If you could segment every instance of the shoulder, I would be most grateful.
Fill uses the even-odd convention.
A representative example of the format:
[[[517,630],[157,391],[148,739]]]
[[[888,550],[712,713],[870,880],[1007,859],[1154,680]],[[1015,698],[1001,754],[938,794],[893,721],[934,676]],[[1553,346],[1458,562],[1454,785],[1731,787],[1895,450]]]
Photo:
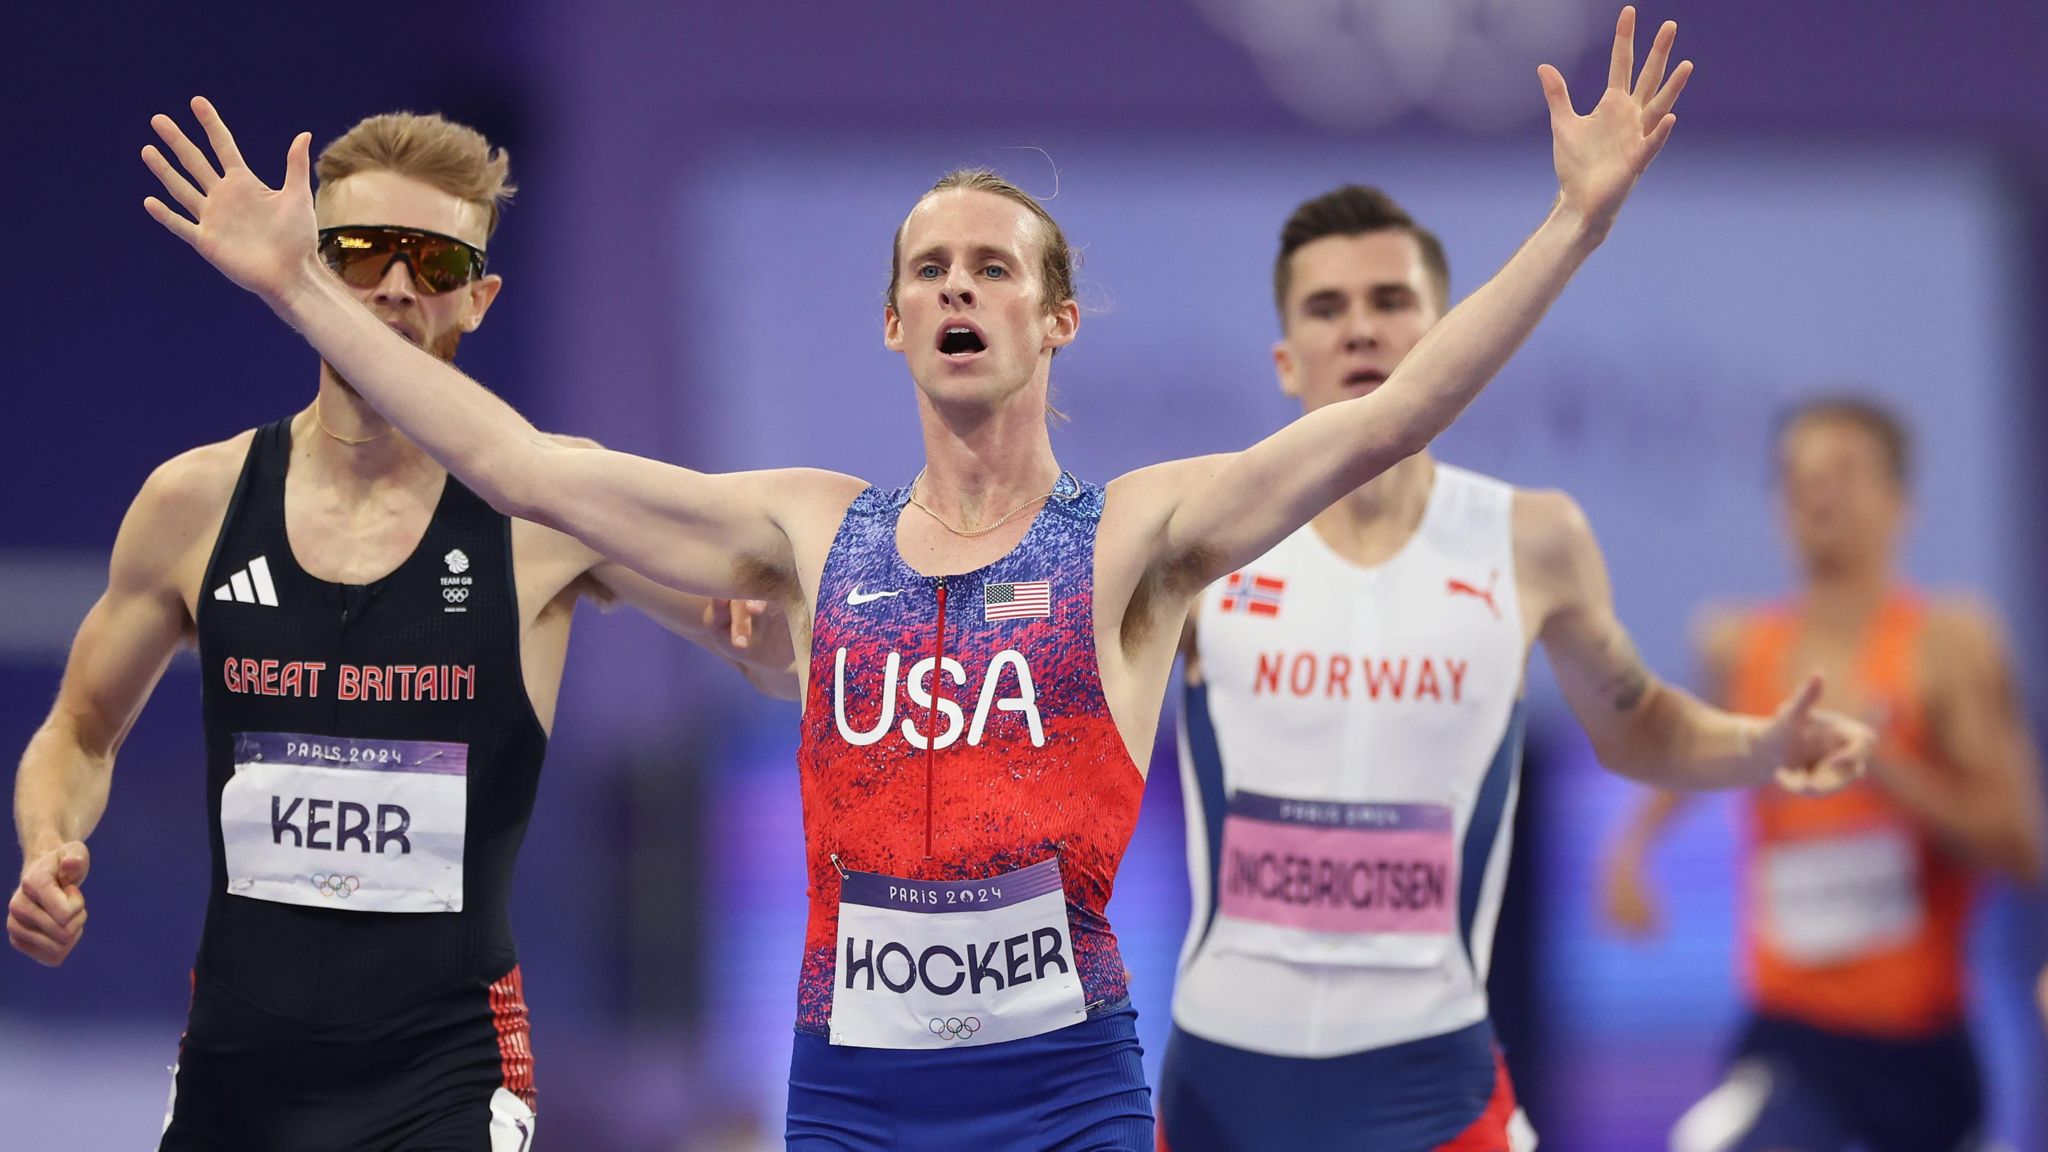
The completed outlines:
[[[1163,523],[1190,488],[1220,471],[1240,454],[1221,453],[1163,462],[1138,469],[1115,478],[1105,488],[1105,517],[1112,515],[1129,524]]]
[[[1952,671],[1999,671],[2006,667],[2008,656],[2007,629],[2001,613],[1989,600],[1975,594],[1952,592],[1929,597],[1926,601],[1922,650],[1932,669]]]
[[[1512,531],[1517,569],[1527,577],[1558,579],[1574,577],[1582,572],[1587,561],[1598,558],[1598,544],[1591,525],[1582,508],[1569,494],[1557,489],[1516,489],[1512,489]]]
[[[185,561],[209,551],[232,498],[255,434],[251,429],[228,439],[191,449],[160,464],[145,480],[125,516],[113,553],[112,576],[114,584],[133,586],[179,576]]]
[[[1692,643],[1701,660],[1707,667],[1724,672],[1734,667],[1739,657],[1745,635],[1755,614],[1755,609],[1732,603],[1710,604],[1695,613],[1691,625]]]
[[[175,536],[217,530],[235,490],[255,434],[252,429],[225,440],[193,448],[160,464],[145,480],[130,509],[128,523],[153,535]]]

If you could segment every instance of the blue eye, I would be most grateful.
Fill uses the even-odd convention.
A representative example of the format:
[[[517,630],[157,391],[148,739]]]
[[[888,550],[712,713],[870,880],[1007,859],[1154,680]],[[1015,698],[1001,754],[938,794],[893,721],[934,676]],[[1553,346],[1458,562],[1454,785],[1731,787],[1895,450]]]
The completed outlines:
[[[1007,275],[1007,270],[999,265],[990,265],[984,270],[984,274],[989,277],[999,279]]]
[[[920,267],[917,271],[917,275],[922,279],[931,280],[938,278],[939,269],[934,265],[928,264]]]

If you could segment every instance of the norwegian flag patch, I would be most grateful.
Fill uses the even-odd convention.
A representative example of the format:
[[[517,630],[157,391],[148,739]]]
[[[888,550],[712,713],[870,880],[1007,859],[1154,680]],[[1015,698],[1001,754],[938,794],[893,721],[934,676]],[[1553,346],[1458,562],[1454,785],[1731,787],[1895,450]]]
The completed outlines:
[[[984,620],[991,621],[1030,618],[1046,618],[1050,616],[1051,585],[1049,581],[988,583],[984,587]]]
[[[1279,614],[1285,587],[1284,579],[1239,571],[1231,574],[1227,580],[1220,607],[1223,612],[1242,611],[1250,615],[1275,617]]]

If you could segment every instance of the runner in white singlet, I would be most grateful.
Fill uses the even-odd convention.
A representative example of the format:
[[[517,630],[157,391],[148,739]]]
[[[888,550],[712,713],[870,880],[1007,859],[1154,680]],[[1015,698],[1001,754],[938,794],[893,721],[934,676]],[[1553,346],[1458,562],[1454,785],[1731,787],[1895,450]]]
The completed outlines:
[[[1716,711],[1650,675],[1614,614],[1603,558],[1581,511],[1564,493],[1528,491],[1435,461],[1427,452],[1405,459],[1203,594],[1186,633],[1187,682],[1181,744],[1194,915],[1183,953],[1161,1091],[1161,1147],[1178,1152],[1345,1149],[1502,1151],[1534,1147],[1493,1038],[1484,986],[1508,860],[1523,733],[1525,663],[1532,642],[1545,644],[1564,694],[1610,769],[1681,788],[1765,781],[1818,731],[1867,747],[1869,733],[1852,720],[1814,711],[1812,683],[1768,720]],[[1311,410],[1377,389],[1447,307],[1447,270],[1440,243],[1379,192],[1351,185],[1300,206],[1283,231],[1275,285],[1284,333],[1273,354],[1283,389]],[[1646,66],[1661,75],[1668,28]]]

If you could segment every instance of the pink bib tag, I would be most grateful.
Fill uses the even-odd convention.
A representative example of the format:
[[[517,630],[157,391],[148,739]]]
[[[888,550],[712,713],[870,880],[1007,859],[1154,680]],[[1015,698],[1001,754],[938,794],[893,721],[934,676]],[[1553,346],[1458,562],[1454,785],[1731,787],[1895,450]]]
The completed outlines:
[[[1218,885],[1220,913],[1233,918],[1328,934],[1398,934],[1450,936],[1456,930],[1457,884],[1455,835],[1451,808],[1442,805],[1349,803],[1278,798],[1240,791],[1232,797],[1224,828]]]

